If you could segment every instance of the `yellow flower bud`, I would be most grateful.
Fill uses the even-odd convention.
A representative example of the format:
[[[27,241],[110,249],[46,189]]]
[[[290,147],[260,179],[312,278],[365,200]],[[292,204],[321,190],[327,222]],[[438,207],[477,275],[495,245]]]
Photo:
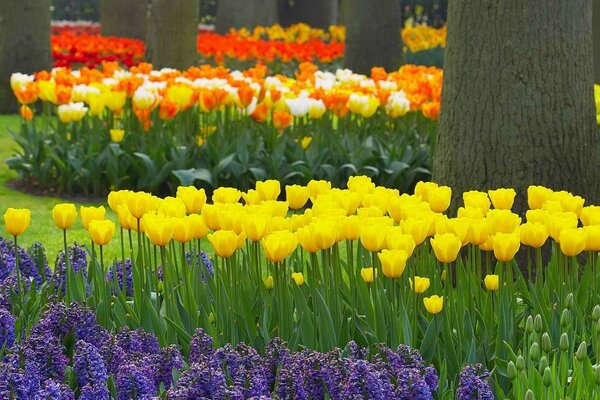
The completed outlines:
[[[185,186],[179,186],[177,189],[176,197],[181,200],[185,204],[186,210],[188,214],[199,213],[206,202],[207,198],[206,194],[204,189],[198,189],[193,186],[183,187]]]
[[[280,182],[276,180],[267,180],[265,181],[260,181],[256,182],[256,190],[261,201],[273,200],[277,200],[278,197],[281,191]]]
[[[372,267],[368,267],[366,268],[361,268],[361,276],[365,282],[365,283],[369,284],[374,282],[374,272],[373,274],[374,269]],[[375,269],[375,277],[377,276],[377,272]]]
[[[504,209],[509,210],[512,208],[516,194],[515,190],[511,188],[502,188],[495,190],[489,190],[488,194],[495,209]]]
[[[265,277],[264,284],[266,289],[269,290],[273,289],[274,285],[274,280],[272,276],[270,274],[266,279]]]
[[[419,294],[423,293],[429,288],[430,284],[430,279],[426,277],[422,277],[416,276],[414,278],[414,285],[412,278],[409,278],[409,284],[412,290]]]
[[[110,220],[93,220],[89,222],[88,231],[91,237],[93,242],[97,245],[102,246],[107,244],[111,241],[114,234],[115,228],[115,223]]]
[[[382,267],[382,271],[385,276],[389,278],[399,278],[402,274],[405,268],[408,257],[406,251],[402,250],[391,250],[383,249],[378,255]]]
[[[436,314],[442,311],[443,308],[444,298],[443,296],[432,295],[434,296],[426,297],[423,300],[424,305],[427,311],[431,314]]]
[[[77,211],[75,205],[71,203],[60,203],[53,207],[52,213],[53,219],[56,226],[60,229],[67,229],[71,227],[77,215]]]
[[[487,290],[492,291],[497,291],[499,287],[499,276],[497,275],[490,274],[485,276],[484,281],[485,286]]]
[[[7,232],[13,236],[18,236],[25,232],[29,226],[31,222],[31,213],[29,209],[22,209],[8,208],[4,215],[4,219]]]
[[[520,236],[516,234],[510,233],[498,233],[493,236],[492,244],[494,252],[494,256],[500,261],[507,262],[512,260],[520,247]]]
[[[569,228],[561,231],[560,236],[560,248],[563,254],[567,256],[577,256],[585,249],[587,241],[587,236],[586,231],[581,228]]]
[[[304,278],[302,273],[300,272],[293,272],[291,275],[292,280],[295,282],[298,287],[302,285],[304,282]]]
[[[84,229],[88,230],[89,223],[94,220],[104,220],[106,212],[104,206],[96,207],[90,207],[80,206],[80,215]]]
[[[290,209],[296,210],[304,207],[308,200],[309,196],[309,192],[307,186],[293,185],[289,185],[285,187],[286,193],[286,199],[289,205]]]
[[[287,231],[278,231],[273,233],[272,233],[262,239],[262,245],[267,259],[273,262],[280,262],[282,261],[293,253],[297,246],[298,242],[294,233]]]
[[[436,257],[440,262],[445,263],[450,263],[455,261],[462,246],[461,240],[455,235],[451,233],[446,233],[444,234],[436,234],[434,238],[430,239],[430,243],[434,251]]]
[[[226,230],[220,230],[212,234],[208,234],[208,239],[212,246],[214,250],[216,255],[223,258],[227,258],[233,255],[238,246],[238,242],[239,238],[235,232]]]

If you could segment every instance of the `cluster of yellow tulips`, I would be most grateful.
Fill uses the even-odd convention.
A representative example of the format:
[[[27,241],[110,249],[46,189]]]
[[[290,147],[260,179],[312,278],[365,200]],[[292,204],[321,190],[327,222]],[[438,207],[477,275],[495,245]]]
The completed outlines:
[[[500,262],[511,261],[522,244],[538,250],[551,237],[559,246],[564,255],[572,257],[584,251],[600,252],[600,206],[585,206],[583,197],[538,186],[530,186],[527,193],[529,206],[525,222],[511,210],[516,193],[513,189],[465,192],[462,197],[464,204],[453,218],[443,214],[451,204],[452,188],[429,182],[418,182],[413,195],[401,194],[396,190],[377,186],[366,176],[349,177],[346,189],[335,189],[326,181],[311,181],[307,186],[291,185],[284,187],[285,201],[280,201],[282,189],[278,180],[259,181],[254,189],[242,192],[234,188],[222,187],[215,190],[209,204],[205,191],[194,187],[178,187],[176,197],[158,198],[148,193],[125,190],[110,192],[107,203],[117,215],[121,229],[144,233],[153,245],[163,247],[174,241],[184,243],[207,237],[217,257],[227,259],[245,245],[261,243],[264,255],[270,262],[280,264],[300,248],[310,254],[329,249],[338,242],[360,242],[362,248],[373,255],[359,273],[366,283],[373,283],[379,270],[385,277],[393,279],[401,276],[415,251],[427,239],[438,261],[445,264],[455,262],[462,247],[470,244],[494,256]],[[105,219],[105,207],[82,207],[80,212],[83,223],[95,244],[101,246],[109,243],[115,231],[115,223]],[[30,211],[10,208],[4,215],[7,229],[15,238],[25,231],[30,222]],[[52,212],[57,227],[64,230],[71,226],[77,214],[74,204],[58,204]],[[424,293],[429,287],[429,278],[414,275],[409,279],[415,293]],[[433,314],[441,310],[443,297],[425,298],[425,307]],[[488,290],[499,290],[498,276],[488,272],[483,283]],[[305,279],[300,270],[291,275],[297,285],[302,285]],[[268,276],[264,283],[272,288],[273,280]]]

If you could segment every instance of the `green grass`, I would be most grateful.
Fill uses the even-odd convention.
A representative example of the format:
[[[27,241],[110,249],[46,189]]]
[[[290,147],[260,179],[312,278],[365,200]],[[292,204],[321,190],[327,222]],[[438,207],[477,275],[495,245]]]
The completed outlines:
[[[32,220],[30,228],[19,238],[19,244],[26,247],[39,240],[46,249],[50,266],[53,267],[56,256],[63,247],[63,240],[62,233],[54,224],[52,218],[52,209],[56,204],[70,201],[68,200],[52,197],[30,195],[7,187],[7,182],[16,178],[16,173],[10,170],[4,161],[17,152],[16,143],[12,140],[9,131],[15,132],[19,131],[20,115],[0,115],[0,213],[3,214],[8,207],[21,208],[30,208]],[[89,236],[81,224],[81,220],[78,217],[73,227],[67,233],[69,243],[76,242],[89,245],[90,241]],[[105,260],[111,260],[115,257],[120,257],[120,247],[117,230],[114,240],[105,249]],[[116,218],[106,204],[103,205],[107,208],[107,217],[116,221]],[[2,228],[2,237],[9,238],[6,233]],[[100,205],[92,203],[83,203],[85,205]],[[82,203],[76,203],[77,209]]]

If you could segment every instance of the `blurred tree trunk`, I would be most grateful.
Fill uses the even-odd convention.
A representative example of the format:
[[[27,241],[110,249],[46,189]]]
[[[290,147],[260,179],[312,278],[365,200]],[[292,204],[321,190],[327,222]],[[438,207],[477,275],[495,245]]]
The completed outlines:
[[[593,43],[594,65],[594,79],[595,83],[600,83],[600,0],[593,0],[593,29]]]
[[[337,23],[338,16],[339,0],[295,0],[291,6],[289,0],[279,0],[279,7],[278,11],[280,24],[283,26],[289,26],[293,24],[302,22],[307,24],[312,27],[321,28],[326,30],[329,26]]]
[[[344,66],[358,73],[369,74],[373,66],[383,67],[389,71],[397,69],[400,65],[402,57],[400,32],[402,23],[400,4],[398,0],[374,0],[370,1],[358,0],[343,0],[344,16],[346,27],[346,39],[344,61]]]
[[[163,68],[168,67],[180,69],[186,69],[194,64],[197,58],[197,48],[196,43],[197,39],[198,9],[199,4],[197,0],[151,0],[150,10],[148,14],[146,59],[156,68]]]
[[[18,108],[18,104],[11,90],[9,81],[12,73],[17,72],[30,74],[45,69],[49,69],[52,65],[50,46],[50,28],[51,16],[49,0],[1,0],[0,5],[0,113],[14,113]]]
[[[105,36],[117,36],[145,40],[146,38],[146,28],[148,4],[148,0],[101,0],[100,11],[101,33]]]
[[[529,185],[543,185],[556,190],[567,190],[587,198],[586,204],[600,201],[598,144],[593,93],[592,2],[587,0],[547,2],[523,2],[519,0],[508,0],[501,2],[482,2],[478,0],[451,0],[448,9],[448,31],[444,67],[444,80],[437,150],[434,160],[433,180],[453,188],[455,210],[462,192],[473,189],[484,190],[512,186],[518,193],[514,210],[523,215],[526,208],[526,190]]]
[[[217,9],[216,24],[215,29],[217,33],[223,34],[228,33],[231,28],[239,29],[244,27],[250,30],[259,25],[265,26],[269,26],[278,22],[278,0],[219,0]]]

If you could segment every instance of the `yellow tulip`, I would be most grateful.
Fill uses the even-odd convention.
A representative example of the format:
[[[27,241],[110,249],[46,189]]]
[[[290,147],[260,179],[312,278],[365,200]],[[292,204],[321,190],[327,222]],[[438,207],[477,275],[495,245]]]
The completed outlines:
[[[429,222],[422,219],[413,218],[409,218],[400,222],[400,226],[403,232],[411,235],[417,245],[421,244],[426,238],[429,232]]]
[[[102,246],[107,244],[111,241],[115,231],[115,223],[110,220],[90,220],[88,227],[88,231],[91,237],[93,242],[97,245]]]
[[[481,208],[469,207],[459,207],[459,208],[457,212],[457,217],[460,218],[481,219],[485,218],[484,217],[483,211]]]
[[[163,247],[167,245],[171,241],[173,232],[173,223],[172,219],[159,215],[147,214],[142,217],[145,235],[149,238],[153,245]]]
[[[71,203],[60,203],[53,207],[52,213],[53,219],[56,226],[60,229],[67,229],[71,227],[77,215],[77,211],[75,205]]]
[[[242,193],[238,189],[227,187],[220,187],[215,189],[213,193],[212,199],[213,203],[236,203],[240,200]]]
[[[145,192],[134,192],[126,194],[125,199],[129,212],[137,219],[141,219],[143,215],[152,209],[154,200],[150,194]]]
[[[268,180],[264,181],[256,181],[256,190],[260,199],[263,201],[272,200],[277,200],[278,197],[281,191],[280,182],[276,180]]]
[[[375,189],[375,185],[370,177],[366,176],[350,176],[347,182],[347,186],[350,191],[362,195],[371,194]]]
[[[512,208],[516,194],[515,190],[511,188],[502,188],[494,190],[489,190],[488,194],[495,209],[504,209],[509,210]]]
[[[119,224],[123,229],[132,230],[137,230],[137,220],[129,211],[126,204],[120,204],[117,208],[117,213]]]
[[[478,208],[482,209],[483,213],[487,214],[490,208],[491,203],[488,197],[487,193],[478,191],[469,191],[463,193],[463,200],[465,207],[474,208]]]
[[[596,206],[592,205],[593,206],[589,206],[583,207],[581,211],[579,216],[583,225],[585,226],[592,225],[600,225],[600,206]]]
[[[268,215],[254,214],[250,214],[245,217],[243,223],[244,227],[244,231],[248,239],[254,242],[262,240],[269,232],[269,222],[270,218]]]
[[[465,218],[450,218],[446,223],[449,233],[453,233],[457,237],[458,237],[462,244],[464,246],[469,243],[470,220]]]
[[[540,209],[534,209],[532,210],[527,210],[526,213],[526,218],[527,222],[535,223],[536,222],[543,224],[545,224],[547,218],[549,214],[546,210]]]
[[[490,235],[487,240],[483,243],[479,245],[479,248],[484,251],[493,251],[493,236]]]
[[[123,139],[125,134],[125,130],[123,129],[110,129],[109,131],[110,137],[112,142],[118,143],[122,142]]]
[[[182,243],[186,243],[190,241],[195,237],[193,237],[192,220],[188,217],[181,217],[177,218],[173,218],[172,221],[173,226],[172,229],[172,236],[177,242]]]
[[[285,189],[286,191],[286,199],[288,203],[290,208],[294,210],[300,209],[305,206],[308,200],[310,194],[306,186],[294,185],[287,185]]]
[[[383,249],[378,255],[382,267],[382,271],[385,276],[389,278],[397,278],[401,276],[404,271],[408,257],[408,254],[403,250],[391,250]]]
[[[579,216],[583,208],[585,201],[585,199],[580,196],[576,196],[568,192],[559,192],[555,194],[558,195],[558,201],[560,202],[562,211],[567,212],[572,212]]]
[[[118,212],[118,208],[120,205],[125,203],[126,199],[126,197],[130,195],[132,192],[128,190],[120,190],[118,191],[111,191],[108,195],[108,203],[113,212],[117,213]]]
[[[391,227],[388,231],[386,238],[386,245],[387,249],[394,250],[402,250],[406,252],[409,259],[412,255],[416,246],[416,244],[412,235],[403,233],[399,227]]]
[[[192,231],[192,235],[194,239],[201,239],[207,236],[209,230],[204,221],[204,218],[200,215],[196,214],[192,214],[187,217],[190,222],[191,229]]]
[[[427,311],[431,314],[436,314],[442,311],[443,308],[444,298],[443,296],[432,295],[434,296],[426,297],[423,300],[424,305]]]
[[[497,291],[499,287],[499,276],[497,275],[490,274],[485,276],[484,281],[485,286],[487,290],[492,291]]]
[[[430,239],[430,243],[434,251],[436,257],[440,262],[445,263],[450,263],[455,261],[462,246],[462,242],[458,237],[451,233],[446,233],[444,234],[436,234],[434,238]]]
[[[534,248],[538,248],[543,246],[547,240],[549,236],[546,226],[541,223],[537,222],[528,222],[524,224],[523,223],[520,234],[521,243]]]
[[[269,290],[273,289],[274,285],[274,280],[272,276],[270,274],[264,281],[265,287],[268,291]]]
[[[429,193],[432,190],[438,187],[438,184],[437,184],[433,182],[423,182],[421,181],[416,184],[415,189],[415,195],[419,197],[424,201],[426,202],[428,201]]]
[[[279,231],[270,234],[262,239],[262,245],[267,259],[273,262],[281,262],[293,253],[297,246],[298,242],[295,234],[288,231]]]
[[[315,253],[320,249],[315,240],[312,232],[310,227],[306,226],[297,230],[297,240],[304,250],[310,253]]]
[[[384,246],[387,233],[389,228],[384,226],[376,225],[370,226],[363,226],[360,230],[360,239],[361,243],[368,251],[373,252],[377,252],[381,250]]]
[[[201,215],[207,227],[212,230],[216,231],[220,229],[219,214],[220,208],[220,204],[205,204],[202,209]]]
[[[491,234],[493,235],[497,233],[510,233],[514,232],[516,228],[521,224],[521,218],[517,214],[513,213],[509,210],[505,209],[493,209],[487,213],[486,217]]]
[[[207,198],[206,194],[204,189],[198,189],[193,186],[180,186],[177,188],[176,197],[185,203],[186,210],[188,214],[199,213],[206,202]]]
[[[441,186],[430,189],[428,193],[428,202],[432,211],[439,213],[446,211],[450,204],[452,196],[452,189],[447,186]]]
[[[16,237],[20,235],[26,231],[29,226],[31,222],[31,213],[29,209],[22,209],[8,208],[4,215],[4,219],[7,232],[11,235]]]
[[[426,277],[422,277],[416,276],[414,278],[414,285],[412,278],[409,278],[409,284],[412,290],[419,294],[423,293],[429,288],[430,284],[430,279]]]
[[[374,270],[371,266],[366,268],[361,268],[361,276],[363,279],[365,283],[369,284],[374,282]],[[377,275],[377,270],[375,270],[375,278]]]
[[[345,218],[343,224],[342,232],[345,240],[358,240],[360,236],[360,231],[362,220],[359,216],[352,215]]]
[[[556,242],[560,242],[560,237],[562,230],[567,229],[575,229],[578,225],[578,219],[576,214],[571,212],[558,213],[548,214],[545,221],[545,224],[549,234]]]
[[[530,185],[527,190],[528,201],[528,205],[530,209],[541,209],[546,201],[548,197],[553,191],[549,189],[541,186]]]
[[[366,207],[358,208],[357,211],[357,215],[362,218],[375,218],[382,217],[385,213],[385,211],[378,207],[374,206],[369,206],[371,207]]]
[[[214,250],[216,255],[223,258],[227,258],[234,254],[234,253],[237,248],[239,239],[235,232],[226,230],[220,230],[212,234],[208,234],[208,239],[212,246]]]
[[[113,91],[106,91],[102,93],[103,103],[113,112],[121,110],[124,106],[127,100],[127,96],[126,92],[121,91],[117,92]]]
[[[293,280],[299,288],[300,285],[301,287],[304,282],[304,278],[302,273],[300,272],[293,272],[291,275],[292,280]]]
[[[187,212],[186,205],[181,199],[177,198],[169,197],[165,197],[160,203],[160,205],[157,211],[158,214],[168,217],[178,218],[186,216]]]
[[[287,202],[282,201],[270,200],[266,200],[261,203],[261,208],[262,208],[267,210],[267,214],[273,217],[281,217],[283,218],[287,216],[289,210],[289,206]]]
[[[514,257],[520,247],[520,236],[512,233],[498,233],[493,235],[493,239],[492,243],[494,254],[497,260],[505,262],[511,261]]]
[[[597,252],[600,251],[600,225],[592,225],[590,226],[584,226],[583,229],[587,235],[586,245],[585,250],[588,251],[593,251]]]
[[[341,190],[336,193],[334,197],[335,201],[340,208],[344,210],[347,216],[353,215],[357,210],[362,200],[362,196],[358,193],[352,192],[348,190]]]
[[[488,223],[486,219],[469,219],[469,223],[468,240],[471,244],[478,246],[484,244],[488,239],[490,235]]]
[[[316,244],[321,250],[325,250],[331,248],[336,241],[338,236],[338,232],[341,227],[332,220],[319,219],[309,224],[309,227],[313,236],[313,239]]]
[[[89,223],[94,220],[104,220],[106,212],[104,206],[96,207],[90,207],[80,206],[80,215],[84,229],[88,230]]]
[[[246,205],[257,205],[261,203],[261,200],[259,195],[257,191],[253,189],[249,189],[246,193],[242,192],[241,195]]]
[[[331,182],[323,180],[310,180],[307,186],[309,192],[312,199],[316,199],[319,195],[327,192],[332,189],[331,188]]]
[[[587,236],[586,231],[581,228],[569,228],[561,231],[560,236],[560,248],[563,254],[567,256],[577,256],[585,249],[587,241]]]

